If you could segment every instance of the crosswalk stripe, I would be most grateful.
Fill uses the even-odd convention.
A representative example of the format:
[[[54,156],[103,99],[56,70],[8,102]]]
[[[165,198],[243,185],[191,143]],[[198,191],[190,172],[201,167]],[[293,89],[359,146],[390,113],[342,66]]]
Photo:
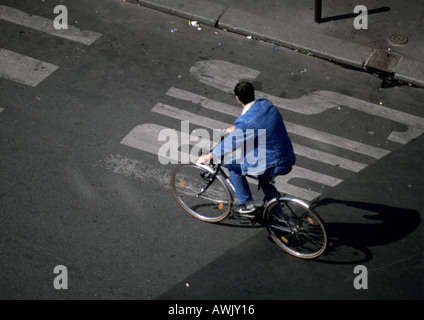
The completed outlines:
[[[350,140],[307,128],[286,121],[286,126],[288,131],[299,135],[325,143],[329,143],[342,148],[350,150],[355,150],[356,152],[371,156],[375,158],[380,158],[388,154],[390,151],[370,146]],[[213,100],[207,98],[187,91],[173,87],[168,90],[167,95],[186,101],[189,101],[195,104],[198,104],[207,109],[220,112],[226,114],[237,117],[241,114],[241,109],[228,104]]]
[[[382,149],[344,138],[289,122],[285,121],[286,127],[288,132],[295,134],[317,141],[329,144],[341,148],[349,150],[378,159],[390,153],[390,151]],[[194,94],[175,88],[171,88],[167,94],[182,99],[191,101],[211,110],[217,111],[234,116],[240,115],[240,109],[227,104],[221,103],[217,101],[213,101]],[[229,124],[196,115],[192,113],[175,108],[167,105],[157,104],[152,110],[152,111],[164,114],[182,120],[190,119],[190,122],[201,126],[209,123],[213,123],[217,126],[213,127],[209,126],[209,128],[221,129],[231,126]]]
[[[177,153],[168,154],[165,158],[161,159],[159,151],[163,144],[163,142],[158,141],[159,133],[164,130],[169,130],[169,128],[151,123],[146,123],[136,127],[132,130],[122,139],[121,144],[147,152],[158,156],[158,160],[165,163],[168,161],[175,164],[180,163],[182,158],[193,162],[197,159],[191,159],[190,156],[196,158],[196,155],[192,155],[181,151]],[[295,166],[289,176],[280,176],[276,178],[276,185],[278,189],[290,194],[298,196],[309,201],[315,198],[320,194],[315,191],[290,184],[290,180],[295,178],[308,180],[328,186],[333,187],[340,183],[342,180],[328,175],[312,171],[308,169],[297,166]],[[172,130],[178,134],[178,141],[186,140],[191,145],[206,143],[209,141],[200,139],[196,141],[191,140],[183,136],[182,132]],[[174,147],[177,149],[180,145],[178,142]]]
[[[34,87],[36,86],[55,71],[59,66],[45,62],[7,50],[0,48],[0,76],[20,83]]]
[[[54,29],[53,20],[42,17],[41,16],[31,15],[17,9],[3,5],[0,5],[0,19],[20,25],[58,37],[64,38],[69,40],[87,45],[91,44],[103,35],[102,34],[88,30],[81,30],[73,26],[68,25],[68,29]]]
[[[409,128],[404,132],[393,132],[389,135],[388,140],[404,144],[416,138],[424,132],[424,118],[409,114],[403,112],[378,105],[334,92],[328,91],[319,91],[315,93],[317,98],[324,101],[328,101],[335,104],[347,106],[350,108],[376,116],[396,122],[406,125]]]
[[[207,109],[220,112],[226,114],[237,117],[241,114],[241,109],[228,104],[224,103],[201,96],[188,91],[173,87],[171,87],[166,94],[173,97],[184,101],[188,101],[195,104],[198,104]],[[296,154],[331,165],[340,167],[351,171],[358,172],[367,166],[365,164],[361,163],[344,158],[308,147],[302,146],[298,144],[293,144]]]
[[[225,61],[217,60],[212,60],[208,61],[201,61],[197,62],[190,68],[190,72],[198,81],[223,91],[226,92],[232,92],[235,86],[239,81],[239,79],[251,80],[252,81],[260,75],[260,71]]]
[[[136,127],[120,142],[122,144],[146,151],[153,154],[158,154],[159,152],[160,144],[154,144],[158,139],[159,133],[167,128],[156,124],[146,123]],[[324,152],[306,147],[293,143],[296,154],[302,156],[324,163],[351,171],[358,172],[366,167],[367,165]],[[190,145],[200,144],[205,145],[209,144],[209,140],[190,140],[190,137],[183,137],[181,131],[175,131],[178,137],[178,141],[188,141]],[[177,157],[172,159],[177,161],[182,157]]]
[[[367,165],[359,162],[348,159],[335,155],[325,152],[308,147],[303,146],[295,143],[293,143],[293,147],[295,151],[296,155],[302,156],[307,158],[344,169],[355,172],[358,172],[365,168]]]
[[[152,111],[170,117],[180,120],[184,121],[190,118],[190,123],[192,123],[204,127],[212,129],[222,129],[226,128],[230,126],[230,124],[215,120],[205,117],[197,115],[193,113],[183,110],[165,104],[159,103],[154,106]],[[333,183],[328,181],[327,185],[331,185]]]
[[[412,115],[333,92],[327,91],[320,91],[292,100],[273,96],[256,90],[256,96],[266,98],[272,101],[277,108],[305,115],[316,115],[342,105],[361,112],[406,125],[408,129],[404,132],[391,132],[387,140],[404,144],[417,137],[424,132],[424,119],[417,116]],[[193,162],[197,159],[190,159],[189,156],[197,158],[196,154],[190,155],[190,147],[198,142],[183,137],[183,132],[177,132],[177,138],[166,141],[166,146],[178,151],[172,154],[159,155],[159,150],[164,146],[164,142],[158,138],[161,132],[168,130],[175,135],[175,130],[152,123],[145,123],[135,128],[120,142],[125,145],[149,152],[168,162],[177,163],[181,162],[183,158]],[[224,92],[232,92],[239,79],[254,80],[261,72],[242,66],[223,61],[214,60],[212,61],[200,61],[193,65],[190,70],[191,75],[199,81]],[[289,175],[276,177],[276,183],[277,189],[289,194],[311,201],[320,195],[320,187],[312,184],[321,184],[321,189],[325,186],[333,187],[344,181],[341,179],[296,165]],[[289,133],[332,146],[377,159],[387,156],[391,151],[369,145],[291,122],[285,121],[286,127]],[[162,103],[157,103],[150,111],[204,128],[215,129],[223,129],[233,125],[228,123],[203,116]],[[348,159],[344,157],[299,144],[293,143],[296,155],[305,157],[326,164],[354,172],[358,172],[365,168],[368,164]],[[206,109],[239,118],[242,110],[234,106],[177,88],[171,87],[166,94],[181,101],[185,101],[199,105]],[[309,187],[305,187],[303,180],[312,182]],[[337,153],[337,149],[331,152]]]
[[[175,87],[171,87],[166,94],[177,99],[190,102],[194,104],[198,104],[204,108],[226,114],[232,116],[237,117],[241,115],[242,109],[241,107],[238,108],[228,104],[207,98],[203,96],[184,90]]]
[[[122,139],[121,144],[141,150],[157,155],[160,163],[170,161],[175,164],[181,162],[182,158],[188,161],[194,161],[197,159],[190,159],[190,153],[182,150],[175,154],[168,154],[166,158],[161,159],[160,149],[164,143],[158,140],[160,133],[170,129],[166,127],[151,123],[147,123],[136,126]],[[173,130],[178,137],[177,142],[174,147],[178,149],[181,141],[185,141],[190,145],[196,145],[194,144],[208,145],[211,141],[200,138],[196,140],[191,137],[191,140],[188,134],[177,130]],[[172,144],[171,140],[168,144]]]
[[[335,146],[344,149],[349,150],[365,155],[378,159],[382,158],[384,156],[388,155],[390,151],[382,149],[337,136],[324,132],[289,122],[285,122],[286,126],[288,132],[302,136],[316,141],[321,142]]]
[[[211,60],[207,61],[200,61],[196,63],[191,67],[190,72],[198,81],[218,89],[225,92],[233,93],[234,87],[241,79],[253,81],[260,73],[259,71],[243,66],[220,60]],[[277,107],[294,112],[307,115],[319,114],[319,113],[338,106],[337,104],[316,99],[314,93],[295,99],[285,99],[280,97],[272,96],[255,89],[255,93],[258,98],[266,98],[272,101]]]
[[[424,133],[424,118],[402,112],[338,93],[329,91],[317,91],[293,100],[270,95],[257,90],[255,95],[260,98],[266,98],[272,101],[279,108],[306,115],[310,115],[319,114],[323,112],[339,106],[343,106],[406,125],[409,128],[404,132],[393,132],[389,135],[388,140],[399,143],[404,144],[416,138],[420,135]],[[232,92],[239,79],[244,79],[254,81],[260,72],[256,70],[224,61],[216,60],[211,60],[207,61],[198,61],[190,70],[191,74],[199,81],[208,85],[219,89],[225,92]]]
[[[212,129],[225,129],[232,125],[221,121],[220,121],[205,117],[183,110],[161,103],[157,103],[152,109],[151,111],[157,113],[183,121],[190,121],[190,123],[200,126]]]

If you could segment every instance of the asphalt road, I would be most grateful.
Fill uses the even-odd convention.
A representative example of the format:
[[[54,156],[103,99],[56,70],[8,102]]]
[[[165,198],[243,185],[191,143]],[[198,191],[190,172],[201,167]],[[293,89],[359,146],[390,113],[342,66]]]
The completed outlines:
[[[73,39],[35,28],[34,16],[54,21],[56,1],[1,0],[0,5],[13,22],[0,19],[0,45],[3,67],[0,82],[0,254],[0,299],[270,299],[423,299],[422,158],[424,135],[423,89],[405,86],[382,88],[382,80],[369,74],[339,66],[312,56],[204,26],[199,30],[185,20],[119,1],[61,1],[68,9],[69,25],[84,31]],[[192,218],[177,206],[168,187],[169,174],[175,165],[160,165],[157,155],[146,149],[159,143],[145,125],[181,130],[181,116],[193,121],[190,128],[210,127],[205,118],[231,124],[236,118],[215,109],[223,103],[238,107],[228,89],[238,77],[226,70],[239,72],[253,81],[257,89],[280,104],[283,117],[290,124],[292,139],[299,147],[298,168],[286,187],[307,197],[320,196],[314,205],[328,224],[331,240],[329,253],[316,261],[303,261],[290,256],[268,241],[265,230],[234,219],[218,225],[206,224]],[[356,290],[353,285],[356,265],[365,265],[368,271],[368,289]],[[68,274],[67,289],[55,289],[56,265],[66,266]],[[207,99],[212,109],[187,98],[191,94]],[[22,69],[5,70],[12,62],[23,65]],[[173,107],[175,112],[158,112],[164,105]],[[82,42],[91,37],[95,40],[89,44]],[[29,26],[22,25],[25,19],[31,22]]]

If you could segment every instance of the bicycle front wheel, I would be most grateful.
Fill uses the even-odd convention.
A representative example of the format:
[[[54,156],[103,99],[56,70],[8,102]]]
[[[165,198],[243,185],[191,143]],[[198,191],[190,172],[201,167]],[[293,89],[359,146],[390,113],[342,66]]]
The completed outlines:
[[[196,218],[208,222],[217,222],[223,220],[229,215],[231,208],[232,198],[222,177],[218,175],[215,177],[213,182],[209,184],[211,176],[213,172],[192,164],[183,164],[174,169],[171,175],[170,182],[172,193],[174,197],[182,208]]]
[[[281,198],[269,206],[265,214],[265,218],[267,222],[267,228],[271,237],[277,245],[290,254],[299,258],[308,259],[318,258],[325,250],[327,246],[328,240],[325,224],[321,217],[304,202],[296,199],[288,198]]]

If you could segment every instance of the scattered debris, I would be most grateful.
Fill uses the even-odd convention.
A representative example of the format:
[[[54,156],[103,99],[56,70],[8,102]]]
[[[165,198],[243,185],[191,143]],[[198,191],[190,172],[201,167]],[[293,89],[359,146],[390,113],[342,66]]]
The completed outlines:
[[[201,28],[199,23],[197,22],[199,21],[193,21],[189,20],[189,25],[190,25],[198,29],[199,31],[203,29]]]
[[[189,25],[190,25],[194,27],[199,27],[199,25],[197,21],[193,21],[189,20]]]
[[[248,37],[247,35],[247,39],[251,40],[252,38],[253,37],[249,35]]]
[[[175,28],[174,28],[170,30],[172,31],[170,32],[174,33],[178,30]]]
[[[306,73],[307,71],[307,69],[305,68],[301,71],[299,72],[302,73]]]

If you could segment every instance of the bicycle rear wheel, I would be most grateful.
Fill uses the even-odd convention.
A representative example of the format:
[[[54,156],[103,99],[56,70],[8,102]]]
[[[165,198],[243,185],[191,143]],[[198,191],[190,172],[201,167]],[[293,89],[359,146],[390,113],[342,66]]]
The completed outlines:
[[[283,197],[271,204],[267,209],[265,216],[265,221],[267,221],[267,228],[271,237],[277,245],[290,254],[299,258],[308,259],[318,258],[325,250],[328,243],[328,239],[325,224],[319,215],[315,212],[305,203],[301,200]]]
[[[221,176],[217,175],[212,183],[208,187],[209,179],[214,171],[212,169],[208,170],[193,164],[183,164],[174,169],[171,175],[170,182],[172,193],[174,197],[182,208],[196,218],[208,222],[217,222],[226,218],[231,211],[232,198]],[[206,191],[201,191],[207,187]]]

